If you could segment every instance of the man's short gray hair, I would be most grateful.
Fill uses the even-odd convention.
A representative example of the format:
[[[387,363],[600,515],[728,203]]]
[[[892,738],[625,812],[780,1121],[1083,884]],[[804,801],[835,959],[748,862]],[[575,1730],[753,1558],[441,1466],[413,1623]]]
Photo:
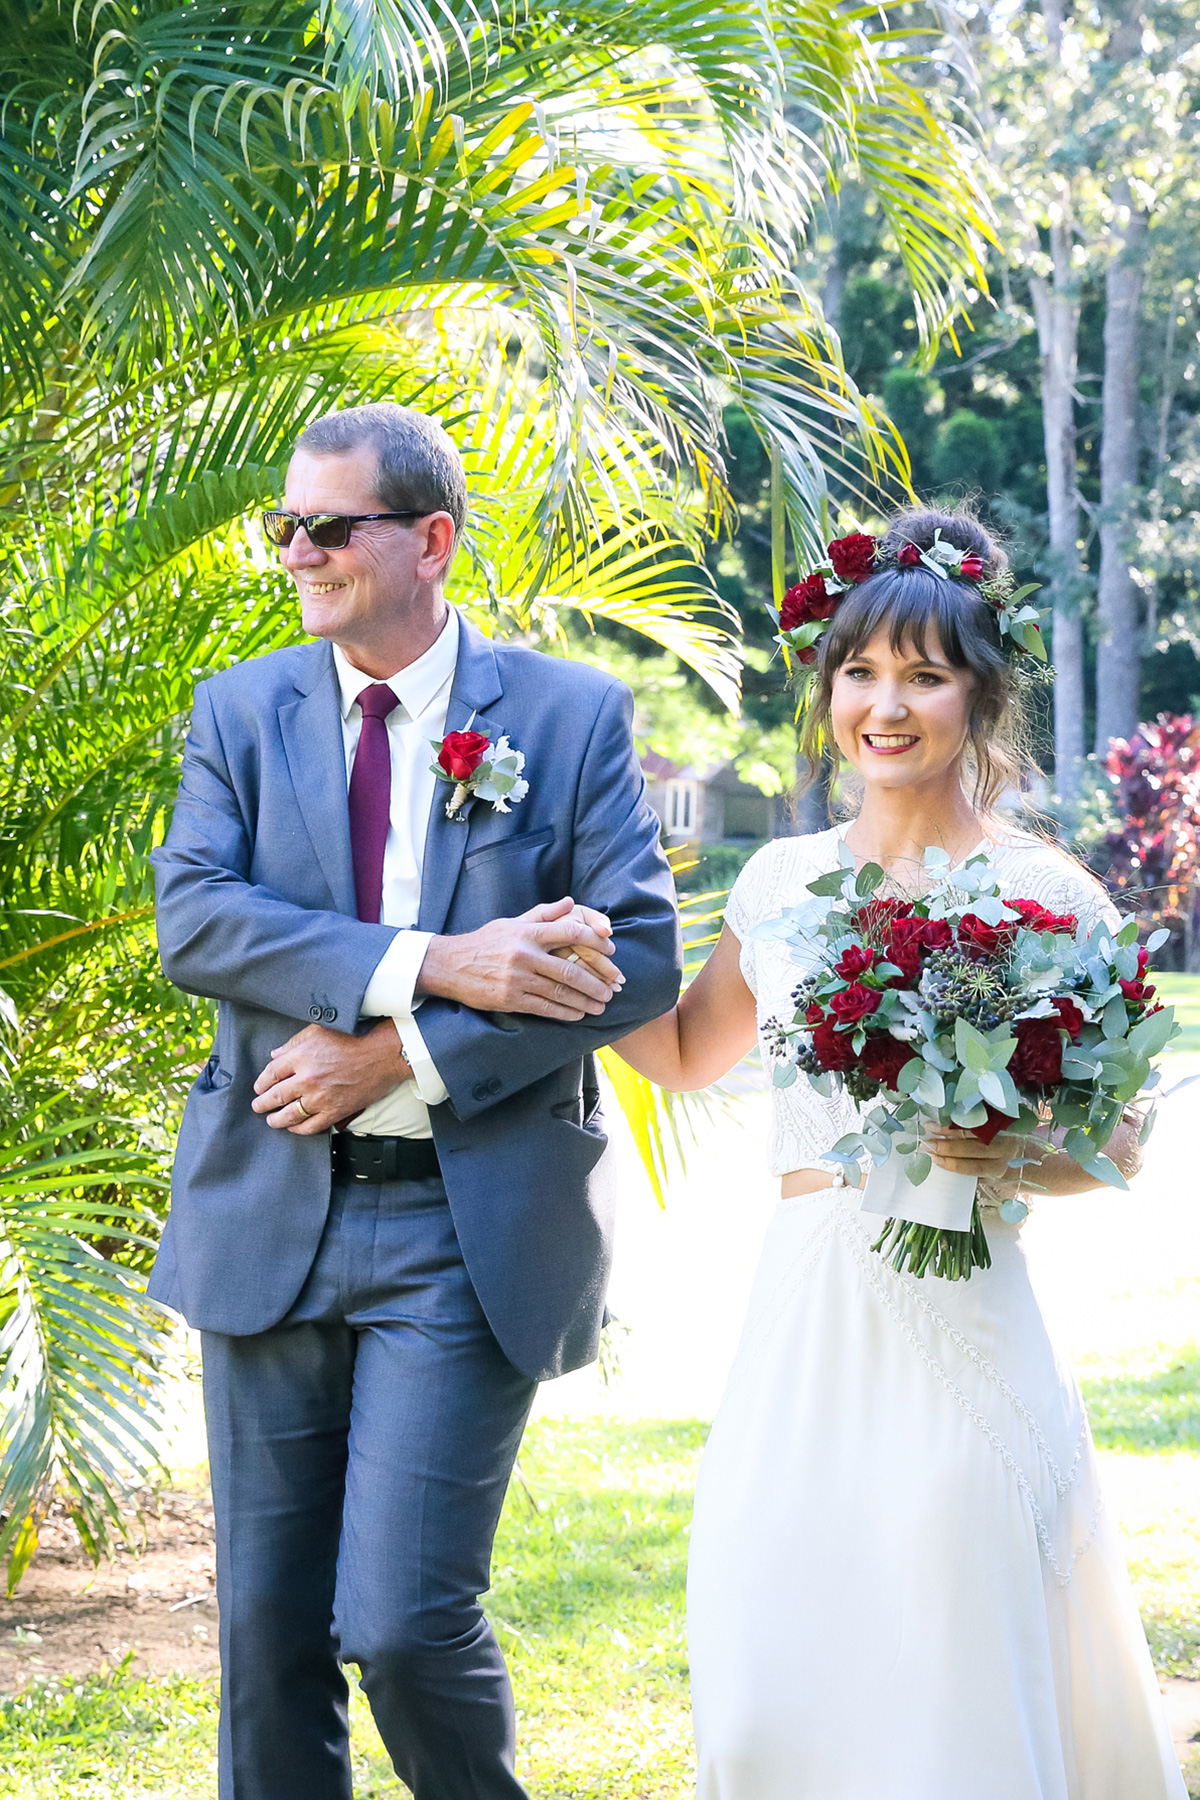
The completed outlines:
[[[446,512],[453,518],[456,536],[462,531],[467,509],[466,478],[457,448],[443,427],[427,415],[393,402],[378,402],[331,412],[312,422],[299,437],[296,448],[314,455],[341,455],[367,447],[375,449],[378,459],[377,492],[382,508],[391,511]]]

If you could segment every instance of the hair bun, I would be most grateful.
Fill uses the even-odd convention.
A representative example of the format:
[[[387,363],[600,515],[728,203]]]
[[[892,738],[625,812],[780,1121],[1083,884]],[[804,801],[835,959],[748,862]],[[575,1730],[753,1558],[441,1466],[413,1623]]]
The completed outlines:
[[[939,533],[942,541],[982,559],[985,579],[990,580],[1004,573],[1008,567],[1007,554],[994,536],[965,508],[948,511],[925,507],[910,509],[893,517],[881,541],[881,550],[894,555],[906,542],[928,552]]]

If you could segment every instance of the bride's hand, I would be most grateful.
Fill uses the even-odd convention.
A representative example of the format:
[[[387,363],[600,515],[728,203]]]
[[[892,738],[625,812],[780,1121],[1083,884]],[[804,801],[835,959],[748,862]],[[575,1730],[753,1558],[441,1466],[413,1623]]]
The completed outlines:
[[[609,978],[613,967],[610,957],[592,949],[580,947],[573,953],[571,946],[561,946],[551,953],[564,960],[570,960],[573,954],[603,977]],[[611,923],[606,915],[592,908],[576,903],[568,917],[579,920],[604,939],[611,941],[612,931]]]
[[[1019,1138],[1002,1130],[988,1145],[971,1132],[952,1125],[931,1124],[924,1127],[922,1135],[922,1147],[927,1150],[937,1165],[951,1172],[975,1176],[995,1182],[1009,1177],[1008,1161],[1021,1155]]]

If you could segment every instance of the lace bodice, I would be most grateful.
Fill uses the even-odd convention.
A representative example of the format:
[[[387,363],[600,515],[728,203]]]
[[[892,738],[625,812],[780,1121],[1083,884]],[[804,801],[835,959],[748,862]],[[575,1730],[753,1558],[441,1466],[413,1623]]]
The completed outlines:
[[[771,1069],[771,1058],[763,1038],[764,1025],[772,1019],[790,1021],[794,1010],[790,996],[807,968],[790,946],[777,940],[750,938],[752,928],[807,898],[807,883],[838,866],[838,840],[847,828],[843,826],[807,836],[776,839],[757,852],[746,864],[732,889],[724,920],[741,944],[740,968],[755,998],[764,1068]],[[1000,841],[984,846],[1007,894],[1036,900],[1051,910],[1090,919],[1102,916],[1114,924],[1119,916],[1098,884],[1065,855],[1038,839],[1016,832]],[[821,1155],[843,1135],[858,1128],[859,1108],[845,1093],[837,1092],[826,1100],[802,1076],[790,1088],[774,1089],[769,1154],[770,1171],[779,1175],[801,1168],[837,1169]]]

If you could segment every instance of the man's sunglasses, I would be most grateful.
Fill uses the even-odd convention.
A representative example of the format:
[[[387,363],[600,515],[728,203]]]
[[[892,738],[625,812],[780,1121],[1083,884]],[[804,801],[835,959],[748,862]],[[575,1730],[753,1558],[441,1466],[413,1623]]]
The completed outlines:
[[[266,538],[274,546],[284,548],[292,543],[298,528],[303,527],[313,545],[323,549],[340,549],[349,545],[352,527],[359,523],[380,520],[411,520],[426,516],[422,511],[415,510],[404,512],[381,512],[363,515],[346,515],[331,513],[297,515],[282,511],[268,511],[263,514],[263,527]]]

